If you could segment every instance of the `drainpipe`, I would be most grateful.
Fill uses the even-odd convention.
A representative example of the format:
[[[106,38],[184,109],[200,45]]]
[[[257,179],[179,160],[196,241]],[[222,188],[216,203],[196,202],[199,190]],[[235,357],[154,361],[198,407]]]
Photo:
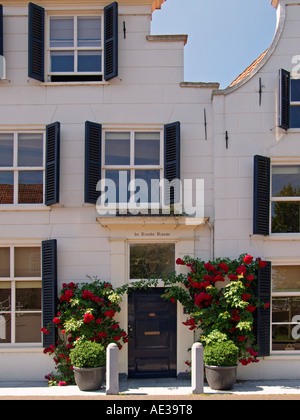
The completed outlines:
[[[208,226],[210,229],[210,250],[211,260],[214,260],[214,228],[213,224],[208,220],[210,219],[206,219],[205,222]]]

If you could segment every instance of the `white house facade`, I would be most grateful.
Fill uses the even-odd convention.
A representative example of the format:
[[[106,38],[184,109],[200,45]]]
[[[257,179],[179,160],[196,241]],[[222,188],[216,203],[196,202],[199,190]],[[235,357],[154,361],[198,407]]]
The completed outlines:
[[[140,251],[150,259],[154,270],[158,263],[170,270],[181,270],[175,263],[177,258],[189,255],[208,260],[218,257],[234,258],[245,252],[270,260],[269,290],[271,307],[268,325],[263,327],[264,349],[260,363],[238,369],[240,379],[299,378],[300,342],[297,334],[300,327],[300,215],[299,211],[300,161],[298,101],[298,56],[300,6],[296,0],[272,1],[277,9],[277,27],[272,45],[263,55],[226,89],[220,91],[218,83],[191,83],[183,81],[183,56],[187,35],[150,35],[151,15],[165,0],[74,1],[40,0],[33,2],[3,0],[0,9],[1,106],[0,119],[0,380],[39,380],[54,368],[51,358],[43,353],[42,326],[53,317],[55,308],[47,303],[45,288],[51,283],[50,300],[54,298],[65,283],[86,281],[86,276],[95,276],[117,287],[139,280],[132,263]],[[169,327],[164,332],[167,345],[164,353],[134,353],[126,344],[119,353],[119,372],[128,375],[179,375],[186,370],[185,361],[190,358],[189,349],[195,340],[194,333],[182,324],[187,318],[183,308],[178,302],[171,311],[166,306]],[[159,299],[160,289],[153,289],[129,302],[125,295],[118,320],[122,328],[129,330],[143,304],[150,318],[161,303]],[[166,204],[163,198],[169,184],[177,178],[181,181],[171,187],[170,199]],[[99,181],[105,179],[110,181],[106,191]],[[147,336],[142,326],[136,335]],[[176,199],[179,190],[181,194],[181,208]],[[140,208],[134,207],[139,197]]]

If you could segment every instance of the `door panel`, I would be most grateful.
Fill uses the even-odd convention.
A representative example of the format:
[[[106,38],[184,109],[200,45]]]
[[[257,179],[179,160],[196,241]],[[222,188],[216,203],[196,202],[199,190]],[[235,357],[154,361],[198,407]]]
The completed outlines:
[[[128,300],[129,304],[128,309],[128,316],[129,324],[128,329],[131,340],[129,343],[129,368],[128,373],[129,377],[176,377],[176,304],[162,299],[161,296],[165,289],[163,288],[149,288],[148,290],[136,291],[130,292]]]

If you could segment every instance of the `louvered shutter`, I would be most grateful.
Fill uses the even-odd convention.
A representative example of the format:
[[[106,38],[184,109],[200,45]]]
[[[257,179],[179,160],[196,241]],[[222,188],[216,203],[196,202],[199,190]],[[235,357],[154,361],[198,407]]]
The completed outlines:
[[[279,95],[279,127],[280,127],[286,130],[290,127],[290,73],[284,69],[280,69],[279,73],[280,75],[279,80],[280,78]]]
[[[270,332],[271,324],[270,305],[268,308],[260,307],[257,308],[254,314],[255,318],[254,328],[254,332],[256,336],[256,343],[258,346],[258,352],[260,357],[267,356],[270,354]],[[257,270],[257,282],[256,286],[255,295],[259,298],[260,302],[265,303],[271,303],[271,262],[267,262],[266,266]]]
[[[254,156],[254,190],[253,195],[254,199],[253,230],[253,234],[269,235],[269,224],[270,202],[270,158],[258,155]]]
[[[45,17],[44,8],[32,3],[29,3],[28,10],[28,76],[34,79],[44,82],[44,61],[45,23]]]
[[[95,190],[98,182],[101,178],[101,150],[102,128],[101,124],[94,123],[86,120],[85,127],[85,199],[85,203],[89,203],[96,204],[100,192]]]
[[[42,242],[42,300],[43,322],[43,327],[48,329],[51,333],[47,334],[43,334],[43,346],[48,348],[51,344],[56,346],[56,329],[53,323],[53,319],[56,315],[57,301],[57,241],[54,239],[53,239]]]
[[[3,7],[0,3],[0,56],[2,56],[4,55],[3,40]]]
[[[104,79],[107,81],[113,78],[118,76],[118,2],[114,2],[104,8]]]
[[[45,195],[45,204],[48,205],[54,204],[59,202],[59,190],[60,168],[60,122],[56,122],[51,124],[46,127],[46,156]]]
[[[164,126],[164,178],[169,182],[180,179],[180,122],[173,122],[175,123],[168,124]],[[177,203],[180,199],[180,190],[177,184],[177,188],[172,187],[165,190],[165,204],[172,204]]]

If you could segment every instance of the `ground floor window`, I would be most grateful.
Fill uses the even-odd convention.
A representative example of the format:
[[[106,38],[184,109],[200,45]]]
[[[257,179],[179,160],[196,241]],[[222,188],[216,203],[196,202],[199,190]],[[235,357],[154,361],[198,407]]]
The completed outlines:
[[[4,246],[0,248],[0,344],[37,343],[41,343],[42,296],[41,257],[41,251],[40,247],[32,246]]]
[[[273,265],[272,268],[272,351],[291,351],[300,350],[300,265],[292,265],[288,266],[282,265]]]
[[[158,279],[162,278],[170,273],[175,271],[175,243],[135,243],[130,245],[130,280],[145,279],[149,278],[153,276]]]

